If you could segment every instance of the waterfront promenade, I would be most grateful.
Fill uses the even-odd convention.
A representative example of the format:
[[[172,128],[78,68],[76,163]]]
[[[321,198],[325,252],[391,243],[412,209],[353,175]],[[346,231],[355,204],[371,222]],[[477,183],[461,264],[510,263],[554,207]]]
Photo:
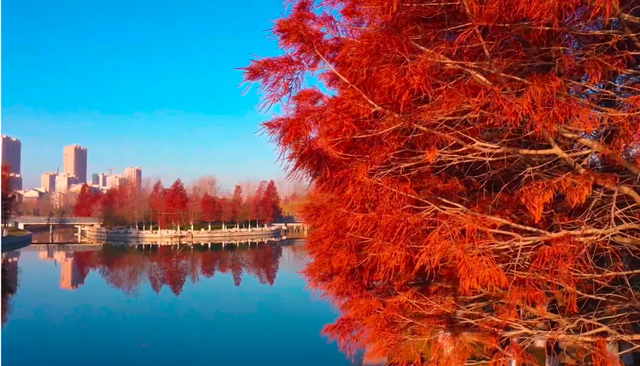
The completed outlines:
[[[185,244],[201,242],[249,241],[253,239],[282,238],[284,233],[281,227],[274,227],[246,229],[206,230],[195,231],[187,230],[147,230],[147,231],[132,229],[109,229],[98,227],[79,227],[80,236],[82,241],[102,243],[106,242],[113,243],[122,243],[131,245],[135,245],[149,243],[156,243],[162,245]]]

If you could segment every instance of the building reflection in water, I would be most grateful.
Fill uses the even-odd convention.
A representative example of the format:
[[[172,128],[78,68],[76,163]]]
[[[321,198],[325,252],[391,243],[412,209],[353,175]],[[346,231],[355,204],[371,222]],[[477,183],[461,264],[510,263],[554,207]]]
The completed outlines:
[[[85,279],[88,274],[88,270],[81,270],[78,265],[77,261],[75,259],[75,253],[68,251],[56,251],[52,245],[45,250],[38,253],[41,260],[54,261],[61,266],[60,288],[72,290],[76,289],[83,284]]]
[[[2,253],[1,276],[1,298],[2,326],[4,326],[12,309],[11,298],[14,296],[18,289],[18,263],[20,255],[20,251],[9,251],[11,252]]]
[[[32,229],[32,243],[36,244],[61,243],[78,243],[79,241],[77,234],[77,229],[73,227],[61,226],[54,226],[50,229],[49,227],[35,227]]]
[[[104,245],[100,250],[90,250],[74,251],[67,246],[63,250],[58,250],[59,246],[51,245],[39,253],[40,260],[53,261],[60,266],[60,288],[73,290],[83,285],[88,274],[92,271],[96,272],[111,286],[120,290],[129,295],[138,293],[141,285],[148,283],[155,292],[159,293],[165,286],[176,296],[180,295],[186,282],[197,283],[201,277],[211,278],[217,273],[230,274],[235,285],[240,286],[244,276],[249,275],[257,279],[261,284],[273,285],[281,265],[287,270],[297,272],[303,268],[305,263],[304,251],[298,250],[299,246],[284,246],[280,244],[246,244],[240,243],[223,249],[219,246],[201,245],[179,248],[164,246],[142,249],[131,246],[118,246]],[[286,248],[284,257],[282,248]]]

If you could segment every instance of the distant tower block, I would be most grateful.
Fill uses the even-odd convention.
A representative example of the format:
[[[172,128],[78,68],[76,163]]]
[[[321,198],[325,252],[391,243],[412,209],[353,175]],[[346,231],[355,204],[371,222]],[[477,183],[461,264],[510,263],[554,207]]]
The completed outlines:
[[[77,177],[78,183],[83,184],[87,182],[87,149],[78,145],[65,146],[63,152],[63,157],[64,173],[68,175]]]
[[[55,192],[56,190],[56,182],[57,174],[53,172],[48,172],[50,173],[46,173],[42,174],[41,179],[41,186],[45,191],[46,192]]]
[[[124,174],[128,182],[134,186],[139,191],[141,190],[142,182],[142,168],[140,167],[130,167],[125,169],[125,174]]]
[[[109,176],[108,174],[104,173],[100,173],[99,176],[99,186],[102,188],[107,188],[107,180]]]
[[[21,174],[21,144],[20,140],[11,137],[6,135],[2,135],[2,141],[1,139],[2,149],[2,153],[1,162],[2,166],[9,166],[10,170],[9,173],[16,174]]]

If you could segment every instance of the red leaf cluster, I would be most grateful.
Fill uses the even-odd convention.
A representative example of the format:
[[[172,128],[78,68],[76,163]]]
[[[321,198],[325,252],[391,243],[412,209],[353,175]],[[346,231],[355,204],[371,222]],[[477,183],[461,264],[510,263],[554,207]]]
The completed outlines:
[[[326,331],[348,349],[366,343],[373,354],[386,356],[397,362],[438,364],[531,362],[530,347],[537,340],[558,344],[587,364],[611,359],[601,345],[613,342],[638,344],[640,323],[637,273],[640,255],[640,116],[638,83],[640,12],[639,1],[521,0],[329,0],[316,2],[301,0],[272,29],[284,55],[256,60],[245,68],[245,81],[258,84],[266,106],[281,102],[283,113],[263,125],[280,148],[292,176],[308,178],[314,188],[302,213],[313,230],[308,244],[312,261],[305,273],[310,282],[338,304],[343,315]]]
[[[93,217],[98,204],[102,198],[101,192],[91,188],[88,184],[84,184],[81,188],[80,192],[77,197],[73,212],[74,216],[81,217]]]

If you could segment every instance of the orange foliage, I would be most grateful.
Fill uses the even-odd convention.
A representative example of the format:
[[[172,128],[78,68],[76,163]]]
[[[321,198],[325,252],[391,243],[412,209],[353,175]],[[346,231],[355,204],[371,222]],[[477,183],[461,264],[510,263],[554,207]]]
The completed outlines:
[[[284,55],[253,61],[245,70],[245,80],[259,85],[266,107],[281,103],[283,113],[263,125],[279,146],[292,176],[308,179],[313,188],[301,215],[314,229],[309,239],[310,266],[304,271],[312,286],[321,290],[339,306],[343,315],[325,330],[350,351],[366,342],[372,352],[405,363],[448,364],[485,361],[503,365],[511,360],[530,362],[529,348],[533,340],[559,341],[578,352],[586,363],[599,363],[598,341],[638,342],[639,323],[636,270],[640,256],[640,168],[637,163],[640,152],[638,66],[640,3],[636,0],[617,1],[545,0],[396,0],[296,0],[287,15],[276,22],[273,32]],[[461,352],[447,353],[451,347]]]

